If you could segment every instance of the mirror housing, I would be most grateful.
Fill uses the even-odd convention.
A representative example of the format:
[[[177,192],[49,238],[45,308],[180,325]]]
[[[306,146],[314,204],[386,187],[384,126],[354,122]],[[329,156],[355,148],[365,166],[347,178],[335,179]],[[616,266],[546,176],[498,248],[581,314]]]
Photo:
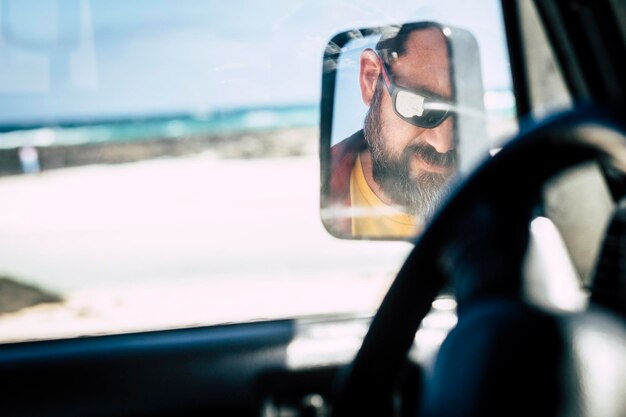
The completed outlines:
[[[410,240],[416,237],[436,210],[440,200],[446,196],[454,178],[467,174],[476,163],[489,155],[489,143],[484,116],[484,94],[478,45],[472,34],[465,30],[433,22],[418,22],[399,25],[353,30],[340,33],[330,40],[324,53],[320,128],[321,216],[324,226],[334,236],[347,239]]]

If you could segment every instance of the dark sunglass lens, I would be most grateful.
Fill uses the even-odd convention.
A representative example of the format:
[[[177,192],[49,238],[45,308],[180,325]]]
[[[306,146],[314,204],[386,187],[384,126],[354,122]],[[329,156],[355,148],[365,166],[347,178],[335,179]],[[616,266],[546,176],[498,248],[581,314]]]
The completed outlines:
[[[448,114],[447,110],[441,109],[442,103],[434,102],[428,97],[401,89],[397,89],[394,95],[395,112],[404,120],[416,126],[427,128],[432,128],[442,123]]]
[[[431,127],[435,127],[443,121],[446,116],[447,112],[443,111],[430,110],[425,112],[422,118],[424,124]]]
[[[439,111],[429,110],[424,112],[422,116],[420,117],[415,116],[410,118],[402,118],[412,124],[419,127],[428,128],[433,128],[437,126],[442,123],[445,119],[448,113],[444,111]]]

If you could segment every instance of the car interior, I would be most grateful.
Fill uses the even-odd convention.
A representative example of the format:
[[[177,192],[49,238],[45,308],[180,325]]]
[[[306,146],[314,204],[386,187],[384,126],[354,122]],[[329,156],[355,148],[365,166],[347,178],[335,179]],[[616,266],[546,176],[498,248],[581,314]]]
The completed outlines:
[[[234,416],[291,417],[302,416],[531,416],[624,417],[626,412],[626,130],[624,114],[626,91],[626,2],[615,0],[505,0],[498,2],[508,54],[518,129],[466,172],[418,236],[396,242],[376,241],[382,245],[410,245],[374,310],[321,314],[272,316],[169,328],[18,340],[0,340],[0,416],[104,416],[113,417]],[[328,72],[329,55],[340,56],[349,42],[378,32],[379,25],[362,25],[358,20],[334,28],[334,36],[323,36],[324,51],[310,65],[323,70],[318,80],[319,119],[316,123],[315,163],[304,166],[316,180],[312,192],[320,194],[319,228],[325,227],[324,194],[334,123],[345,106],[339,102],[341,60]],[[1,135],[54,125],[44,119],[23,124],[3,122]],[[296,304],[309,297],[323,304],[324,294],[344,287],[333,275],[322,291],[306,290]],[[226,245],[242,245],[250,235],[232,231],[215,250],[227,252]],[[14,163],[19,147],[7,145],[0,150],[0,164]],[[305,237],[294,234],[293,252],[309,251]],[[257,252],[275,247],[269,228]],[[105,150],[95,143],[78,150],[104,156]],[[277,299],[291,297],[282,283],[273,288]],[[126,145],[127,164],[143,164],[130,155],[133,145]],[[359,291],[348,290],[341,298],[359,298]],[[252,251],[237,258],[242,265],[254,256]],[[0,324],[14,316],[0,310]],[[349,244],[366,245],[369,239],[355,238]],[[251,260],[252,276],[263,267]],[[158,299],[159,309],[167,309],[167,299]],[[419,11],[406,22],[422,21]],[[378,7],[376,2],[365,2],[364,8]],[[324,255],[310,262],[324,264]],[[483,64],[482,78],[490,76]],[[225,296],[224,304],[237,302]],[[222,7],[201,3],[199,7]],[[22,320],[21,331],[30,324]]]

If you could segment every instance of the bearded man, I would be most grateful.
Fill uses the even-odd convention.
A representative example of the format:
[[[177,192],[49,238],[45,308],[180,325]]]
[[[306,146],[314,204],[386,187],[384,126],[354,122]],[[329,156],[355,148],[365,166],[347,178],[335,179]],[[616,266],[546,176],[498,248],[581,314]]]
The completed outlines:
[[[410,237],[415,235],[434,211],[456,169],[457,161],[454,136],[453,96],[448,48],[445,36],[437,27],[416,25],[402,26],[398,32],[379,41],[375,50],[368,48],[361,53],[359,80],[362,101],[369,107],[363,129],[331,148],[331,170],[328,194],[331,205],[350,209],[349,214],[336,224],[334,232],[343,236],[366,237]]]

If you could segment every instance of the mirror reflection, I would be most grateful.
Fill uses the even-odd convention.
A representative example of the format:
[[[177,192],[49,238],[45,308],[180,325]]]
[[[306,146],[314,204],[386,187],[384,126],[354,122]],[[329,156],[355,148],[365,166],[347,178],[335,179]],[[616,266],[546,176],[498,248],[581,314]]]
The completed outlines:
[[[451,58],[450,29],[430,22],[422,22],[383,28],[361,36],[363,32],[347,33],[348,41],[342,46],[335,44],[343,41],[335,37],[327,57],[326,69],[334,72],[332,104],[332,138],[328,141],[322,140],[322,217],[328,230],[336,236],[354,238],[411,238],[420,232],[439,204],[458,168],[455,90]],[[365,109],[355,120],[347,111],[360,107]],[[350,103],[347,97],[351,92],[360,103]],[[340,52],[333,56],[333,50]],[[323,117],[330,116],[323,111]]]

